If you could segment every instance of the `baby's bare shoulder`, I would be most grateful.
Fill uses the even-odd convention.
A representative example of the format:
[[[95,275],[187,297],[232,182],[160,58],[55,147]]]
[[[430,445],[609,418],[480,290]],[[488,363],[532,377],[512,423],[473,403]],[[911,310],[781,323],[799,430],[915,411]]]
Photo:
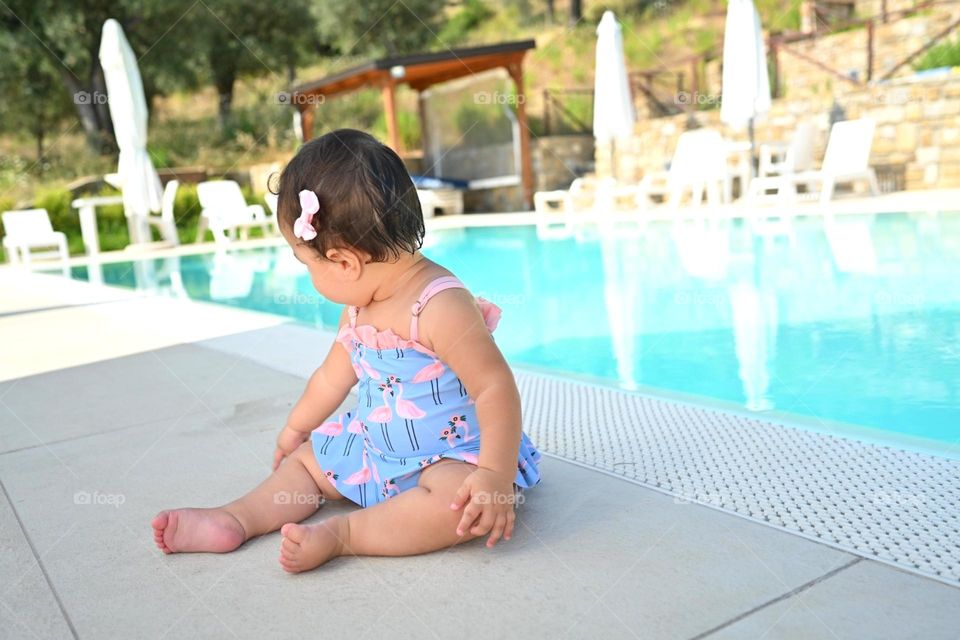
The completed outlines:
[[[486,330],[481,310],[474,295],[468,289],[456,287],[444,290],[434,295],[424,307],[419,316],[419,331],[422,343],[429,348],[434,349],[433,342],[451,337],[458,337],[479,329]]]

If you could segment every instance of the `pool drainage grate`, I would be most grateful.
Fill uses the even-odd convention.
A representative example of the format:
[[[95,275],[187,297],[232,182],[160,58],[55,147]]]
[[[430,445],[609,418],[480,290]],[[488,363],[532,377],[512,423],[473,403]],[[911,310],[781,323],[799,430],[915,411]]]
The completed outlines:
[[[960,587],[960,461],[781,425],[745,415],[522,371],[515,372],[523,401],[524,429],[540,449],[566,459],[617,474],[691,502],[707,505],[813,539],[860,556],[877,560]]]

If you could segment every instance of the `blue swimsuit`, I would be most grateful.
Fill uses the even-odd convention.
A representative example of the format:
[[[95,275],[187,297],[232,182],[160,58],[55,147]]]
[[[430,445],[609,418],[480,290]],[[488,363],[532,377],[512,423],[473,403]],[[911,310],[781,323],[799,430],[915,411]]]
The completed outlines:
[[[363,507],[372,506],[417,485],[421,469],[445,457],[477,464],[481,442],[474,402],[454,372],[431,351],[417,341],[417,318],[422,308],[434,294],[449,288],[466,288],[457,278],[444,276],[429,283],[412,307],[410,339],[404,339],[389,329],[381,331],[370,325],[356,325],[358,307],[348,307],[350,323],[341,328],[336,339],[349,351],[352,364],[359,381],[358,406],[353,410],[336,416],[313,431],[311,441],[318,464],[334,487],[344,496]],[[541,456],[526,434],[522,434],[514,483],[520,489],[534,486],[540,479],[538,466]],[[498,322],[501,310],[492,302],[476,297],[487,326],[492,333]]]

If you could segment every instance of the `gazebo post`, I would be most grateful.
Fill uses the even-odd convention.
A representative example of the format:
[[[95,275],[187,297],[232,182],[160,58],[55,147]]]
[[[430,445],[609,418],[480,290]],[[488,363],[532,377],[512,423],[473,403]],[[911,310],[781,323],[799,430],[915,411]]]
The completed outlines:
[[[398,128],[395,95],[395,83],[392,78],[388,78],[384,83],[382,89],[382,97],[385,111],[389,146],[397,153],[401,153],[402,149]]]
[[[308,102],[300,106],[299,109],[301,117],[301,130],[303,142],[309,141],[313,136],[314,106]]]
[[[418,109],[418,114],[421,136],[421,145],[423,156],[423,166],[422,171],[429,173],[428,167],[426,166],[426,162],[429,155],[430,143],[428,127],[426,99],[423,95],[423,91],[418,91],[417,95]]]
[[[507,69],[515,85],[517,100],[517,115],[520,133],[521,177],[523,200],[527,210],[533,209],[533,195],[534,191],[529,131],[525,107],[525,98],[522,61],[508,64]]]

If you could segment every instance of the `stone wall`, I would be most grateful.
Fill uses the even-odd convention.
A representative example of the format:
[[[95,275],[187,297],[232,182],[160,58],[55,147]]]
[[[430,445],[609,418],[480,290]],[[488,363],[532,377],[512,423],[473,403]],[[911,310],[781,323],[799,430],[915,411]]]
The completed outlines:
[[[888,14],[896,12],[912,10],[923,4],[924,0],[854,0],[854,11],[857,16],[866,17],[875,16],[880,17],[885,7]]]
[[[806,98],[812,96],[830,96],[839,91],[847,91],[866,82],[870,68],[868,61],[868,32],[863,27],[788,44],[777,56],[781,97]],[[884,22],[879,20],[883,0],[859,0],[856,5],[857,16],[865,17],[878,16],[874,31],[872,72],[870,78],[877,81],[909,56],[927,44],[949,24],[960,18],[960,3],[940,5],[912,17]],[[700,102],[719,101],[721,89],[721,59],[714,59],[704,65],[701,79]],[[912,0],[886,0],[888,12],[911,9],[917,4]],[[913,68],[908,64],[893,71],[893,79],[913,75]],[[810,61],[818,61],[840,74],[853,78],[856,82],[851,83]],[[638,109],[646,109],[646,104],[638,104]]]
[[[789,140],[799,120],[811,119],[818,128],[817,163],[823,157],[834,99],[843,112],[843,119],[871,117],[877,122],[870,163],[884,172],[902,173],[902,187],[908,189],[960,187],[960,73],[920,80],[899,79],[885,84],[831,95],[813,95],[805,98],[775,100],[770,113],[755,125],[756,142]],[[638,121],[633,138],[615,151],[617,178],[628,181],[639,180],[646,171],[665,169],[681,133],[692,126],[719,128],[730,139],[746,139],[746,132],[733,130],[719,123],[719,109],[694,112],[692,122],[684,115]],[[611,175],[611,149],[599,144],[596,153],[596,169],[599,176]]]
[[[566,188],[573,179],[593,170],[594,158],[594,138],[590,135],[564,135],[537,138],[532,141],[532,160],[535,190],[542,191]]]
[[[522,192],[520,186],[506,186],[486,189],[464,191],[464,213],[510,212],[523,210]]]
[[[861,28],[789,44],[778,55],[781,96],[788,98],[803,98],[809,95],[830,95],[835,91],[845,91],[854,85],[806,60],[802,56],[818,61],[842,74],[864,83],[868,76],[868,29]],[[878,22],[874,28],[872,79],[879,80],[906,58],[926,45],[951,22],[960,17],[960,3],[931,8],[927,13],[887,23]],[[893,71],[894,78],[912,75],[914,70],[908,63]],[[793,54],[790,50],[796,51],[800,56]]]

